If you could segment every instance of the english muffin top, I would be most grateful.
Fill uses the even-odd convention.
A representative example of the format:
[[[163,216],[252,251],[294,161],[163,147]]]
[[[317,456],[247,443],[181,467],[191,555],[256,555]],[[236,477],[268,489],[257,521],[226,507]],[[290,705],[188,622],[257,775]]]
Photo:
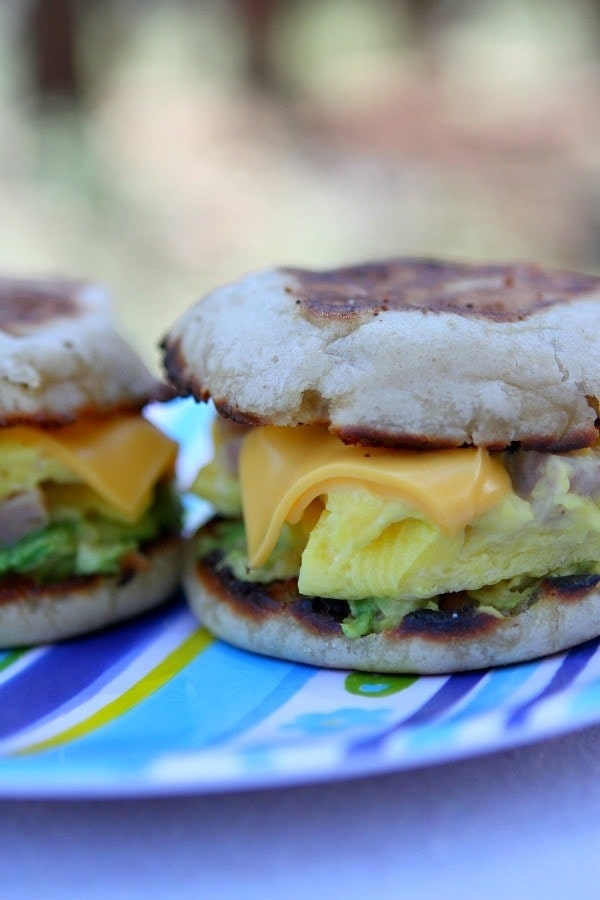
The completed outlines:
[[[113,322],[108,294],[100,286],[76,281],[53,279],[49,280],[0,277],[0,425],[31,421],[53,423],[69,421],[84,413],[101,414],[116,409],[138,409],[161,392],[159,386],[132,348],[118,332]]]
[[[499,449],[515,442],[536,449],[559,451],[589,446],[597,439],[596,419],[600,384],[600,277],[517,263],[487,265],[401,258],[322,271],[282,267],[251,274],[206,296],[183,315],[163,341],[165,369],[179,392],[203,400],[212,398],[221,413],[243,423],[284,425],[325,424],[345,442],[398,447],[450,447],[471,444]]]

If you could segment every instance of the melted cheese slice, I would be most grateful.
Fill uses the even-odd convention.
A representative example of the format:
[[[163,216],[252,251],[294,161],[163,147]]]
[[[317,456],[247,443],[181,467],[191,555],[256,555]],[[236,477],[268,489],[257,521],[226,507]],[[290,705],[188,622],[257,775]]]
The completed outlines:
[[[284,522],[297,524],[313,500],[337,488],[362,487],[390,498],[408,502],[448,532],[458,532],[512,490],[509,475],[500,461],[481,448],[463,448],[438,451],[397,451],[344,445],[324,428],[308,426],[294,428],[263,426],[252,430],[243,442],[240,459],[240,478],[248,547],[248,564],[252,569],[264,564],[275,546]]]
[[[42,428],[26,425],[11,426],[0,429],[0,449],[19,447],[33,448],[39,455],[57,460],[79,480],[87,485],[129,521],[134,521],[141,516],[150,503],[154,486],[162,476],[173,470],[177,453],[177,444],[168,438],[146,419],[136,414],[120,414],[111,417],[83,419],[72,424],[50,428]]]

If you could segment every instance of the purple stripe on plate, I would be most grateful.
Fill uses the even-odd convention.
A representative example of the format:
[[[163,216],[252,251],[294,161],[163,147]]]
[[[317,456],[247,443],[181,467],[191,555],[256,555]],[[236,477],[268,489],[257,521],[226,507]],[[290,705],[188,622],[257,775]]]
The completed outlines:
[[[163,631],[170,605],[131,621],[114,626],[97,633],[50,646],[47,651],[13,678],[0,686],[0,738],[4,738],[47,717],[56,712],[100,679],[121,661],[125,661],[154,638],[158,632]]]
[[[532,710],[541,702],[567,689],[584,670],[597,652],[600,643],[598,639],[594,639],[578,646],[568,652],[560,665],[547,685],[534,697],[512,711],[506,722],[508,727],[518,727],[522,725]]]
[[[389,736],[406,728],[411,728],[431,724],[443,716],[454,706],[475,688],[487,674],[487,670],[478,671],[449,676],[440,689],[421,706],[405,719],[369,738],[358,741],[351,747],[352,751],[360,752],[371,751],[386,741]]]

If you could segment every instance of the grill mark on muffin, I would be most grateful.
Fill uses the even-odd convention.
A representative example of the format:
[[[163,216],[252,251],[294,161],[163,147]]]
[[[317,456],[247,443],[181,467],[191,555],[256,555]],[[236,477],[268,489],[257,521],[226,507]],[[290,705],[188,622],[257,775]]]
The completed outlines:
[[[38,583],[33,578],[16,574],[3,575],[0,581],[0,605],[4,603],[12,603],[19,600],[30,601],[42,596],[46,598],[50,596],[59,598],[63,596],[69,591],[84,587],[92,593],[102,579],[111,576],[91,575],[74,576],[55,583]]]
[[[415,610],[404,617],[398,629],[388,633],[394,636],[421,636],[437,640],[444,640],[453,638],[484,637],[494,632],[502,621],[510,616],[499,619],[493,615],[478,611],[477,607],[468,605],[458,609],[452,609],[450,604],[450,608],[434,610],[428,609]],[[535,603],[543,600],[570,603],[582,600],[595,590],[600,581],[600,575],[593,574],[548,577],[543,580],[536,595]]]
[[[549,436],[530,437],[520,441],[520,446],[528,450],[536,450],[542,452],[552,452],[559,453],[582,449],[593,446],[598,438],[598,431],[596,424],[590,423],[588,427],[583,427],[564,436]]]
[[[265,417],[261,417],[257,415],[243,411],[224,400],[214,399],[214,404],[215,408],[220,415],[239,425],[246,426],[256,426],[269,424],[269,419]]]
[[[247,582],[237,579],[228,566],[218,566],[223,556],[219,551],[212,551],[197,563],[196,569],[198,577],[208,591],[235,611],[236,615],[249,621],[259,623],[274,616],[289,614],[305,629],[315,634],[341,634],[340,622],[350,613],[347,601],[322,598],[310,598],[297,593],[297,579],[274,581],[269,583]]]
[[[227,566],[217,567],[222,555],[218,551],[214,551],[197,563],[197,573],[200,580],[212,594],[235,609],[236,613],[251,620],[260,621],[280,612],[285,603],[286,596],[290,599],[298,594],[294,591],[295,583],[275,582],[267,585],[255,582],[247,582],[236,578]]]
[[[600,289],[600,277],[557,270],[547,270],[533,264],[473,265],[425,259],[405,258],[319,271],[288,267],[279,270],[283,276],[289,278],[286,291],[305,317],[316,322],[325,319],[359,319],[391,311],[449,312],[476,318],[480,317],[505,322],[520,321],[545,307],[597,293]]]
[[[194,376],[186,373],[185,357],[182,350],[181,341],[165,339],[158,345],[164,353],[163,358],[163,365],[167,378],[176,388],[178,396],[183,397],[191,396],[204,403],[210,399],[210,392],[203,388],[199,380]]]
[[[44,282],[21,279],[0,278],[0,330],[16,337],[24,335],[46,327],[54,320],[67,318],[75,319],[81,314],[81,308],[77,301],[77,294],[82,285],[77,282],[55,280]]]
[[[600,574],[584,574],[580,575],[554,576],[545,578],[540,587],[539,593],[545,597],[559,601],[570,602],[575,602],[583,599],[591,593],[597,586],[600,582]]]
[[[364,428],[330,428],[331,432],[345,444],[373,447],[384,447],[390,449],[431,450],[451,449],[469,444],[458,441],[442,440],[437,437],[396,432]],[[592,446],[598,440],[598,428],[592,422],[588,426],[564,435],[545,435],[524,437],[521,441],[514,442],[515,448],[521,445],[522,449],[559,453],[582,449]],[[500,451],[506,449],[506,443],[492,442],[486,443],[479,439],[477,446],[484,446],[490,451]]]
[[[306,630],[315,634],[341,634],[341,623],[350,613],[347,601],[324,598],[311,598],[300,595],[298,600],[289,606],[289,610],[291,614]]]
[[[391,632],[385,632],[400,637],[421,636],[438,640],[445,640],[460,637],[483,637],[495,631],[499,621],[496,616],[468,608],[459,612],[453,611],[421,609],[413,611],[404,617],[399,627]]]
[[[373,428],[346,428],[332,427],[329,431],[345,444],[369,447],[381,447],[391,449],[412,449],[433,450],[452,449],[460,446],[462,442],[441,441],[437,438],[414,434],[401,434]]]

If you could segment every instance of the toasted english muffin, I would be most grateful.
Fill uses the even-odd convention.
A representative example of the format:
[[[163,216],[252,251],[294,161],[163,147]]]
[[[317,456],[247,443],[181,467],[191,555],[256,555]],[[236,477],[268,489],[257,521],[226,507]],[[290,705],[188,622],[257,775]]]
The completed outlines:
[[[148,401],[169,397],[172,393],[154,377],[114,326],[108,294],[101,286],[63,279],[27,279],[2,276],[0,280],[0,648],[57,640],[102,627],[153,607],[170,595],[178,582],[181,553],[181,509],[174,482],[177,446],[141,414]]]
[[[220,565],[217,557],[199,559],[190,546],[183,584],[191,609],[205,626],[226,641],[244,649],[270,656],[323,667],[390,673],[440,674],[504,665],[545,656],[580,643],[600,634],[600,575],[548,578],[542,582],[531,605],[516,615],[499,616],[459,602],[442,610],[419,609],[405,616],[397,628],[356,638],[347,637],[340,626],[350,611],[343,601],[299,595],[295,578],[265,583],[241,581]]]
[[[11,577],[0,579],[0,648],[13,648],[54,642],[82,635],[131,618],[158,606],[174,592],[178,586],[182,556],[182,545],[179,539],[171,536],[158,539],[145,547],[143,555],[129,573],[125,567],[119,575],[90,575],[56,581],[48,581],[41,584],[27,578]]]
[[[220,437],[214,460],[196,482],[220,515],[199,530],[188,556],[184,580],[191,607],[215,634],[243,648],[317,665],[390,672],[442,673],[517,662],[553,653],[600,634],[600,460],[597,417],[600,388],[600,277],[517,263],[483,265],[408,258],[369,263],[322,272],[283,267],[252,275],[210,293],[182,316],[162,342],[165,370],[178,393],[213,402],[220,416],[246,426],[248,434]],[[243,536],[222,523],[235,522],[235,502]],[[241,445],[239,465],[231,463]]]
[[[149,372],[139,357],[115,328],[108,292],[100,285],[65,279],[40,279],[0,276],[0,425],[24,421],[56,423],[71,421],[83,414],[102,414],[118,409],[139,409],[151,400],[163,396],[166,391]]]
[[[212,292],[181,318],[164,341],[166,371],[178,389],[202,400],[212,397],[219,412],[241,423],[287,425],[324,424],[344,441],[398,447],[452,447],[467,444],[499,448],[517,441],[523,446],[556,451],[589,445],[595,439],[596,399],[600,394],[600,338],[597,327],[600,278],[520,264],[472,265],[426,260],[400,259],[320,272],[282,267],[254,274]]]

